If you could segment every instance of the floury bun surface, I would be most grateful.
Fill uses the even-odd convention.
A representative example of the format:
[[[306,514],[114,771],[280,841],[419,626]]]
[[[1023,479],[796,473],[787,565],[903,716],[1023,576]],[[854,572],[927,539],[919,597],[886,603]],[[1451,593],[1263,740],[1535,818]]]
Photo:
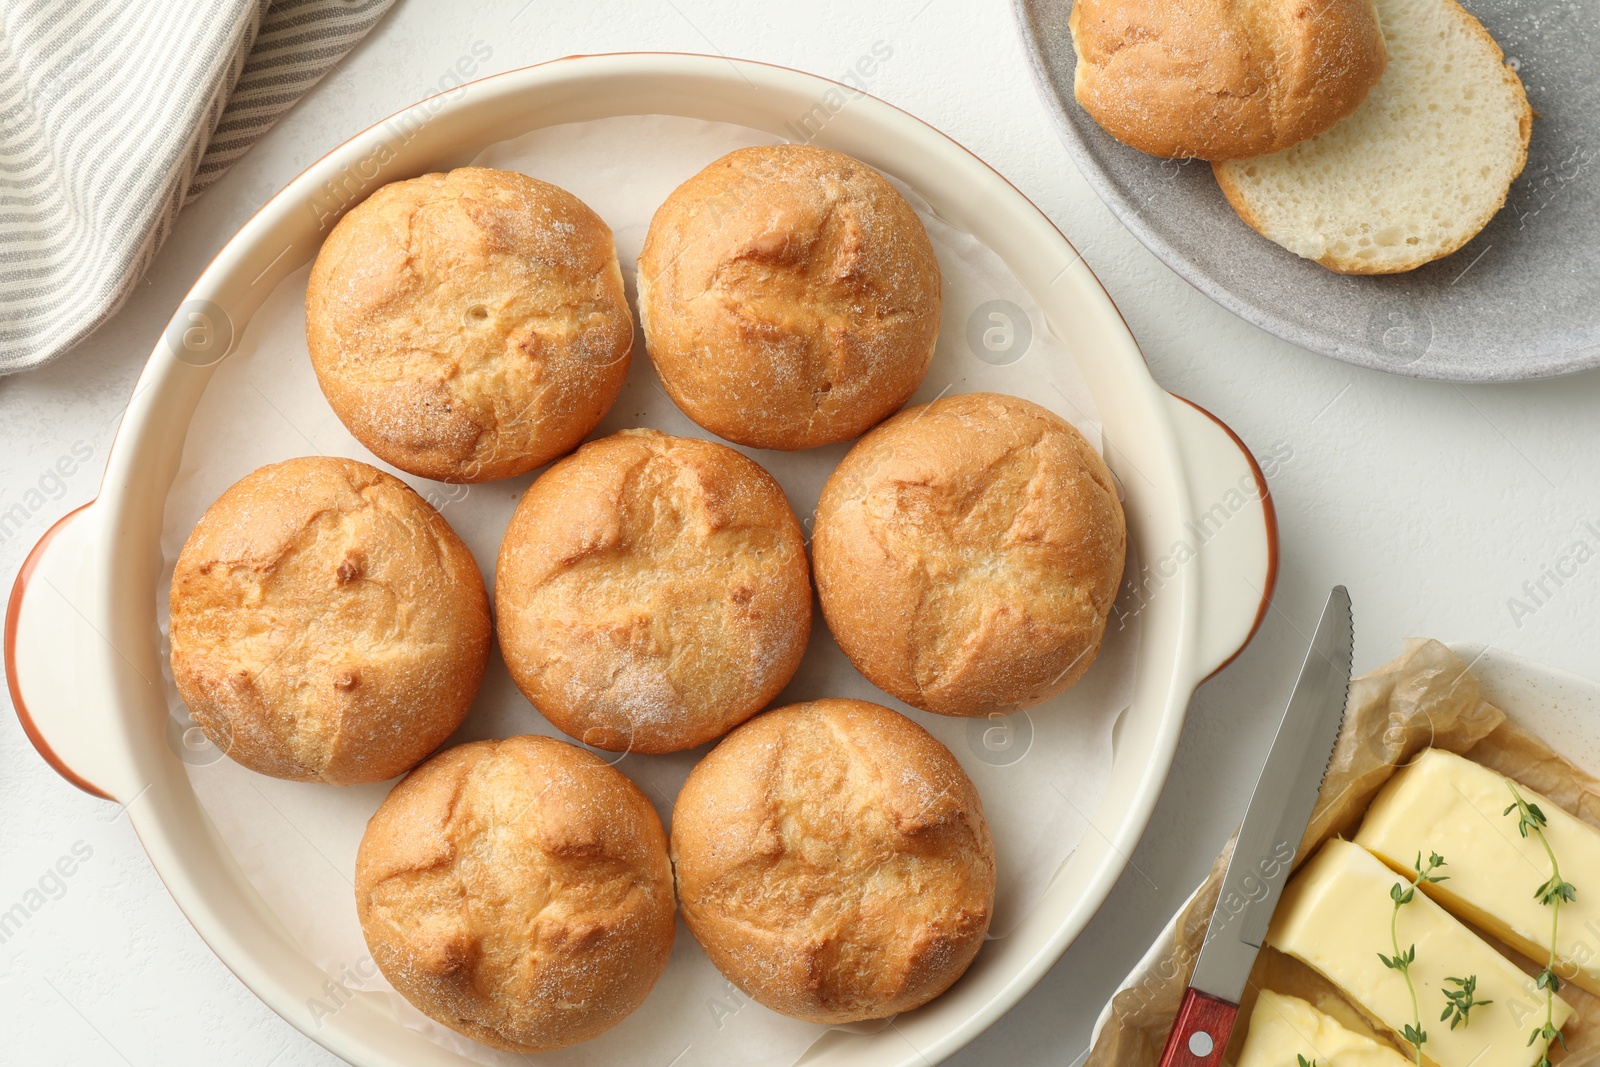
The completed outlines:
[[[491,626],[483,580],[468,549],[435,510],[403,482],[362,462],[310,456],[261,467],[226,490],[192,530],[175,565],[170,598],[171,665],[179,693],[201,728],[219,749],[248,768],[277,778],[344,784],[380,782],[408,770],[440,745],[463,721],[478,691],[488,656]]]
[[[468,167],[384,185],[337,223],[315,261],[306,295],[307,340],[315,373],[330,404],[352,434],[379,457],[414,475],[453,482],[480,482],[523,474],[575,448],[610,409],[624,382],[630,362],[632,325],[611,230],[572,193],[517,172]]]
[[[1125,519],[1111,475],[1100,456],[1071,424],[1037,404],[1007,395],[976,393],[953,396],[904,411],[859,441],[823,487],[812,550],[823,616],[842,649],[869,681],[909,704],[939,714],[969,716],[1008,713],[1037,704],[1075,684],[1095,660],[1125,565]]]
[[[948,749],[905,715],[858,700],[827,699],[768,711],[735,730],[696,766],[676,799],[670,843],[685,922],[723,975],[755,1000],[782,1014],[829,1025],[886,1017],[920,1006],[946,990],[964,973],[982,946],[992,915],[996,881],[994,846],[976,790]]]
[[[356,860],[356,907],[368,946],[382,973],[413,1006],[448,1027],[495,1048],[524,1053],[548,1051],[593,1038],[621,1021],[643,1002],[667,964],[676,929],[673,886],[664,831],[652,805],[625,776],[594,755],[551,737],[524,736],[459,745],[432,758],[395,787],[366,827]]]
[[[805,651],[811,623],[811,591],[803,535],[780,486],[758,464],[723,444],[632,429],[590,443],[540,476],[521,500],[503,539],[497,567],[496,601],[500,646],[511,675],[527,698],[559,729],[587,744],[615,751],[661,753],[690,748],[720,736],[770,702],[792,678]]]
[[[1374,0],[1259,0],[1243,4],[1227,0],[1073,0],[1068,22],[1078,57],[1073,88],[1078,102],[1115,138],[1137,149],[1162,157],[1228,160],[1278,152],[1328,129],[1357,109],[1385,71],[1387,53]]]
[[[648,350],[668,395],[696,423],[727,440],[752,447],[797,450],[854,438],[898,409],[911,397],[927,373],[939,327],[941,292],[939,265],[922,222],[893,185],[869,166],[842,154],[807,144],[741,148],[717,160],[675,190],[654,214],[638,264],[639,303]]]

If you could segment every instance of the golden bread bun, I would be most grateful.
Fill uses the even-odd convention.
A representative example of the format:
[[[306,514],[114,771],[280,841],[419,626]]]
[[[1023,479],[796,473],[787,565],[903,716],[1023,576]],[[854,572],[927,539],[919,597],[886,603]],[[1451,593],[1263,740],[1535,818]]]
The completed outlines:
[[[1125,520],[1111,475],[1101,458],[1072,425],[1041,406],[1010,396],[973,392],[907,410],[863,438],[828,479],[819,502],[813,545],[815,574],[823,612],[832,633],[852,662],[872,683],[913,706],[945,715],[981,716],[1029,707],[1070,688],[1092,664],[1101,642],[1125,563]]]
[[[456,746],[429,760],[396,786],[368,823],[358,852],[355,877],[357,912],[373,959],[389,982],[418,1010],[462,1034],[499,1049],[524,1053],[553,1050],[595,1037],[622,1020],[643,1002],[667,964],[675,932],[673,887],[664,831],[654,809],[633,782],[594,755],[550,737],[522,736]]]
[[[559,729],[585,743],[610,750],[661,753],[690,748],[720,736],[770,702],[792,678],[806,648],[811,620],[811,591],[803,535],[780,487],[759,465],[724,444],[632,429],[590,443],[543,474],[522,498],[502,542],[495,581],[500,646],[513,679],[532,703]]]
[[[417,476],[456,482],[488,481],[522,474],[574,448],[600,421],[622,388],[629,364],[633,330],[611,232],[600,218],[570,192],[519,173],[469,167],[384,185],[347,214],[328,236],[311,271],[306,298],[307,341],[323,394],[352,434],[382,459]]]
[[[996,883],[993,842],[974,786],[948,749],[912,721],[877,704],[828,698],[761,714],[732,733],[695,767],[676,800],[672,821],[672,854],[684,920],[723,975],[756,1001],[787,1016],[833,1024],[885,1017],[915,1008],[944,992],[967,968],[982,945],[991,918]]]
[[[921,221],[895,188],[875,170],[850,157],[814,146],[789,144],[739,149],[717,160],[675,190],[654,214],[638,264],[639,305],[649,353],[669,396],[695,423],[729,440],[752,447],[796,450],[853,438],[894,412],[911,397],[927,373],[938,330],[941,296],[939,265]]]
[[[483,581],[471,553],[439,514],[403,482],[362,462],[309,456],[262,467],[230,487],[202,516],[177,559],[170,592],[171,666],[179,693],[203,731],[221,750],[251,770],[281,778],[343,785],[386,780],[411,768],[441,744],[465,718],[478,690],[488,656],[491,627]]]
[[[1324,131],[1357,109],[1384,71],[1387,54],[1373,0],[1266,0],[1242,4],[1227,0],[1074,0],[1068,22],[1078,55],[1075,77],[1075,98],[1101,126],[1119,140],[1142,151],[1167,158],[1235,159],[1277,152]]]

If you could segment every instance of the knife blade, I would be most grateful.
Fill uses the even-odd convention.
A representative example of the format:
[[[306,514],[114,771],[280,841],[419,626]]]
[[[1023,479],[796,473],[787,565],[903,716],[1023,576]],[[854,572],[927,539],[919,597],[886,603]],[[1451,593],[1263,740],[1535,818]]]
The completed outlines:
[[[1349,594],[1342,585],[1331,592],[1246,811],[1194,971],[1162,1054],[1159,1067],[1216,1067],[1228,1043],[1250,973],[1311,816],[1343,719],[1353,656],[1353,624]]]

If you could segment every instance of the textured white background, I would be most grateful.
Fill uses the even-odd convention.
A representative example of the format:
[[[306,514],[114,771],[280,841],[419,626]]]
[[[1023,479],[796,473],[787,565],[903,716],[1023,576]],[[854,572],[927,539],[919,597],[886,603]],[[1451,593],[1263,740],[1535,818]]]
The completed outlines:
[[[1408,634],[1483,641],[1577,672],[1600,676],[1600,559],[1589,561],[1537,613],[1515,621],[1507,602],[1581,537],[1600,548],[1584,521],[1600,526],[1600,373],[1520,386],[1461,388],[1364,372],[1302,352],[1245,325],[1186,286],[1125,233],[1080,178],[1055,137],[1032,83],[1007,0],[795,0],[776,6],[716,0],[536,0],[489,4],[406,1],[219,184],[185,213],[134,298],[99,334],[51,368],[0,380],[0,510],[48,495],[24,529],[0,541],[3,589],[28,548],[56,517],[93,496],[119,411],[147,353],[194,278],[230,235],[289,178],[351,134],[436,89],[440,78],[480,40],[493,50],[485,74],[574,53],[648,49],[724,52],[838,77],[879,40],[893,48],[868,89],[945,130],[1003,172],[1063,228],[1124,311],[1160,384],[1220,414],[1259,453],[1287,453],[1271,484],[1281,520],[1283,566],[1276,606],[1252,648],[1194,699],[1177,764],[1147,834],[1109,903],[1086,932],[1026,1001],[951,1062],[1068,1065],[1080,1054],[1102,1001],[1199,877],[1239,816],[1317,610],[1331,583],[1349,584],[1357,607],[1357,669],[1386,660]],[[91,852],[54,898],[0,948],[0,1064],[330,1066],[339,1062],[273,1015],[210,954],[166,895],[123,817],[57,779],[33,753],[12,715],[0,717],[0,912],[17,902],[63,854]],[[93,457],[66,480],[47,474],[75,450]]]

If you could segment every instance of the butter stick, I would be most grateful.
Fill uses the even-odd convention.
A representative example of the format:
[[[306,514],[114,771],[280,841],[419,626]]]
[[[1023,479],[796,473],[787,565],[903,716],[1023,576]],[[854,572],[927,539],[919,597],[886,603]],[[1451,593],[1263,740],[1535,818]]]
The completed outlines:
[[[1441,1067],[1529,1067],[1541,1057],[1547,1043],[1542,1037],[1529,1042],[1529,1033],[1544,1021],[1544,996],[1531,978],[1427,896],[1417,892],[1394,919],[1400,951],[1415,945],[1415,960],[1409,968],[1427,1041],[1421,1050],[1425,1059]],[[1392,886],[1406,882],[1367,850],[1349,841],[1331,840],[1304,866],[1288,884],[1268,932],[1267,944],[1319,971],[1371,1019],[1397,1036],[1414,1020],[1411,998],[1401,971],[1387,967],[1379,957],[1391,955]],[[1447,977],[1476,977],[1476,999],[1493,1002],[1472,1009],[1467,1025],[1452,1029],[1438,1018],[1446,1005]],[[1559,1029],[1571,1017],[1572,1007],[1557,997],[1552,1020]]]
[[[1417,852],[1435,851],[1446,857],[1448,881],[1421,887],[1450,912],[1469,921],[1542,965],[1549,956],[1552,909],[1538,900],[1535,892],[1551,875],[1550,859],[1535,836],[1520,837],[1517,812],[1504,813],[1513,800],[1506,777],[1461,756],[1429,748],[1388,782],[1370,807],[1354,840],[1399,872],[1408,870]],[[1525,801],[1538,806],[1548,820],[1544,831],[1566,880],[1579,888],[1576,899],[1561,906],[1556,941],[1557,975],[1592,993],[1600,994],[1600,832],[1530,790],[1517,786]]]
[[[1408,1067],[1412,1062],[1394,1049],[1368,1036],[1350,1030],[1306,1001],[1269,990],[1261,990],[1251,1014],[1246,1038],[1235,1067],[1297,1067],[1300,1057],[1321,1067]]]

